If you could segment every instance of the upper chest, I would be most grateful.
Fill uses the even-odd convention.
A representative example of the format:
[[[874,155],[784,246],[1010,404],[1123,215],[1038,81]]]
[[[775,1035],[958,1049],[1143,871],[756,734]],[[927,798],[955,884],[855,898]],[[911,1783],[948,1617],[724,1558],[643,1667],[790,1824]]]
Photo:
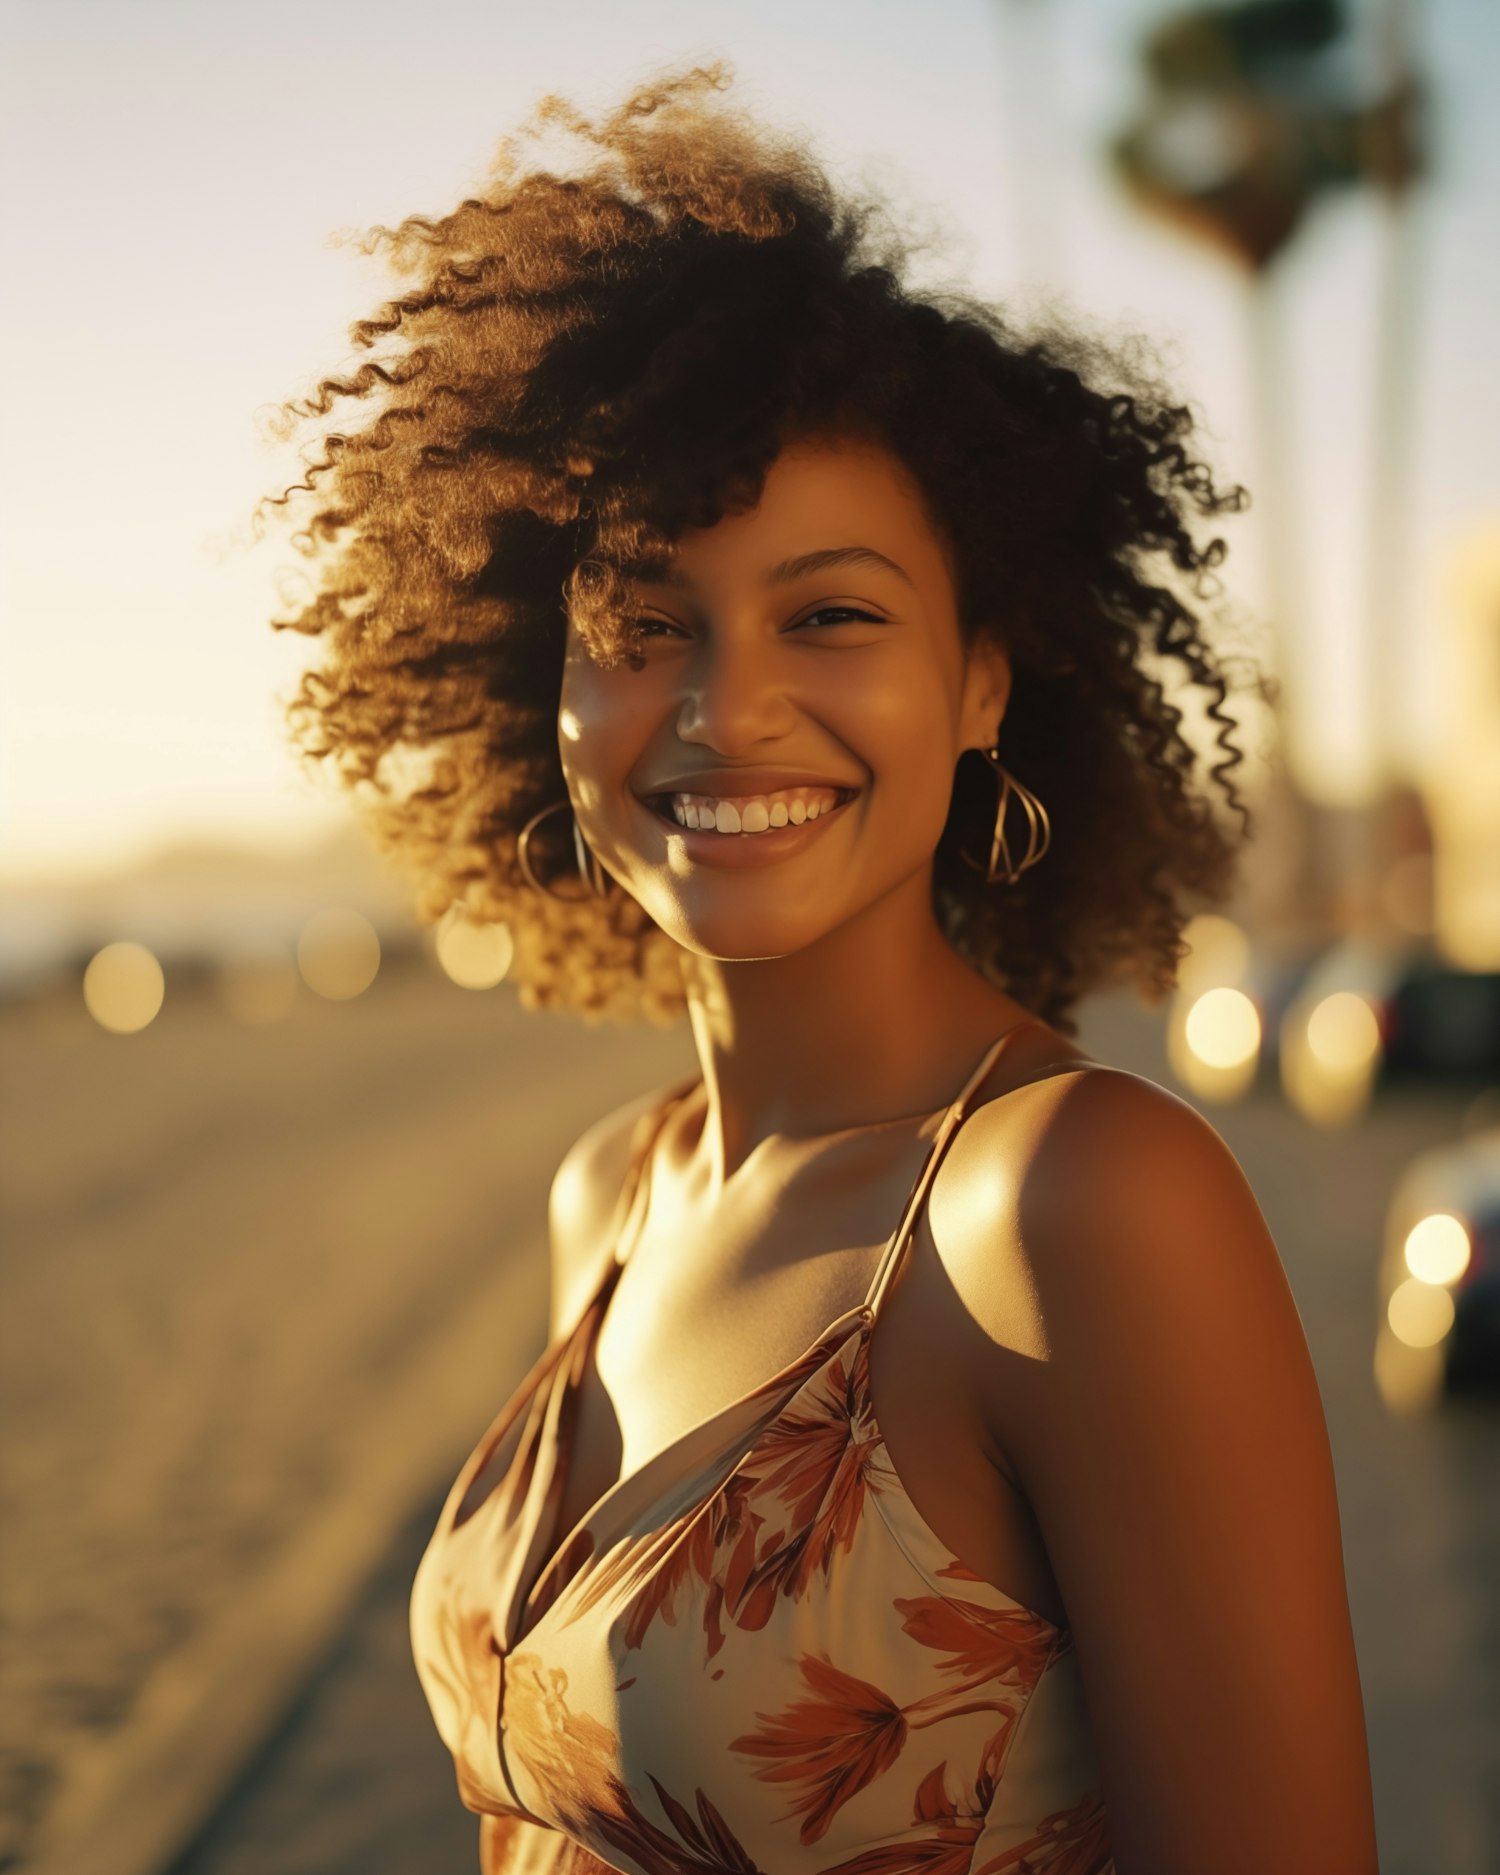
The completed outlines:
[[[594,1432],[617,1422],[622,1470],[629,1471],[800,1357],[833,1321],[865,1300],[927,1148],[913,1134],[838,1154],[779,1179],[769,1179],[710,1209],[690,1204],[665,1180],[654,1190],[644,1223],[610,1297],[580,1395]]]
[[[667,1183],[654,1192],[575,1387],[573,1432],[557,1530],[570,1531],[612,1486],[801,1357],[833,1322],[865,1301],[932,1142],[912,1131],[862,1142],[732,1208],[693,1213]],[[996,1348],[987,1321],[1006,1318],[1002,1256],[975,1270],[975,1247],[1002,1228],[994,1212],[1004,1198],[972,1152],[949,1151],[911,1220],[911,1234],[871,1335],[868,1387],[881,1432],[923,1515],[969,1565],[1044,1613],[1062,1611],[1029,1508],[997,1467],[989,1423]],[[1016,1293],[1014,1313],[1025,1320],[1024,1297]]]

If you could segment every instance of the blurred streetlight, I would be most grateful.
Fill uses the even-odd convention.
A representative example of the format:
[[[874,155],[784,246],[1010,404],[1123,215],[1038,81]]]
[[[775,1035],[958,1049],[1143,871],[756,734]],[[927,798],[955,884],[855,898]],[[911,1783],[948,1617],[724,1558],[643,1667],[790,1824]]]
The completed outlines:
[[[477,924],[461,915],[456,907],[446,914],[436,930],[435,945],[438,961],[450,980],[464,988],[487,989],[496,986],[506,975],[514,955],[514,942],[509,928],[501,923]]]
[[[1354,990],[1336,990],[1329,993],[1299,996],[1287,1010],[1281,1029],[1279,1059],[1282,1087],[1293,1107],[1312,1124],[1333,1128],[1353,1124],[1368,1108],[1385,1053],[1379,1020],[1366,997]]]
[[[164,973],[155,955],[142,944],[121,940],[104,946],[90,961],[83,976],[83,999],[90,1014],[102,1028],[118,1034],[136,1033],[148,1026],[160,1011],[164,998]]]

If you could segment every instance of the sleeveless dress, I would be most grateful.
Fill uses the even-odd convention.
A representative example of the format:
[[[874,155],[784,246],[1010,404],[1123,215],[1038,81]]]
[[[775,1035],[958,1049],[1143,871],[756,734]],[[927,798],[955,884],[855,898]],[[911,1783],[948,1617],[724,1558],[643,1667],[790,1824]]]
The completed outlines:
[[[800,1357],[614,1485],[569,1533],[556,1530],[583,1368],[644,1210],[644,1170],[662,1121],[698,1078],[674,1088],[646,1128],[618,1204],[614,1255],[581,1318],[542,1353],[459,1473],[413,1582],[410,1625],[416,1668],[467,1807],[479,1814],[482,1875],[1008,1875],[1115,1875],[1100,1777],[1071,1635],[978,1576],[922,1521],[886,1452],[867,1389],[870,1336],[944,1151],[1013,1029],[991,1047],[943,1117],[865,1301],[837,1318]]]

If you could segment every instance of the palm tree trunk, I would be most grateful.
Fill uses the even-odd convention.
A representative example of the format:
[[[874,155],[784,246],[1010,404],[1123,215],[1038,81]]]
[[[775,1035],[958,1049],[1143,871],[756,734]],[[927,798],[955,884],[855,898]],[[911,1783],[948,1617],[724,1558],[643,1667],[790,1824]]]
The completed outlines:
[[[1299,655],[1307,625],[1301,594],[1300,542],[1296,525],[1295,455],[1287,405],[1284,351],[1278,312],[1266,269],[1251,273],[1246,303],[1247,342],[1254,427],[1255,507],[1258,511],[1268,622],[1264,661],[1278,686],[1260,810],[1264,830],[1255,858],[1260,914],[1272,923],[1291,927],[1302,923],[1317,909],[1309,902],[1318,885],[1314,869],[1313,830],[1307,797],[1299,775],[1298,733],[1304,720]]]

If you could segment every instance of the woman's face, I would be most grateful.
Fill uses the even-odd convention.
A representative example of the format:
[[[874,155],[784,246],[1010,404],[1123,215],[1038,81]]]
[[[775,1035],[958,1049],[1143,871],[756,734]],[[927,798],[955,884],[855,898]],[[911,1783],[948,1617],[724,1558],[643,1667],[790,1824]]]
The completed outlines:
[[[644,621],[639,665],[597,666],[570,623],[559,714],[562,764],[578,825],[603,864],[666,933],[690,951],[729,961],[784,956],[816,941],[929,867],[949,809],[955,764],[964,749],[992,744],[1009,689],[1006,658],[988,645],[965,658],[948,560],[901,461],[879,445],[851,441],[792,445],[772,464],[757,508],[680,538],[666,581],[634,581],[635,616]]]

